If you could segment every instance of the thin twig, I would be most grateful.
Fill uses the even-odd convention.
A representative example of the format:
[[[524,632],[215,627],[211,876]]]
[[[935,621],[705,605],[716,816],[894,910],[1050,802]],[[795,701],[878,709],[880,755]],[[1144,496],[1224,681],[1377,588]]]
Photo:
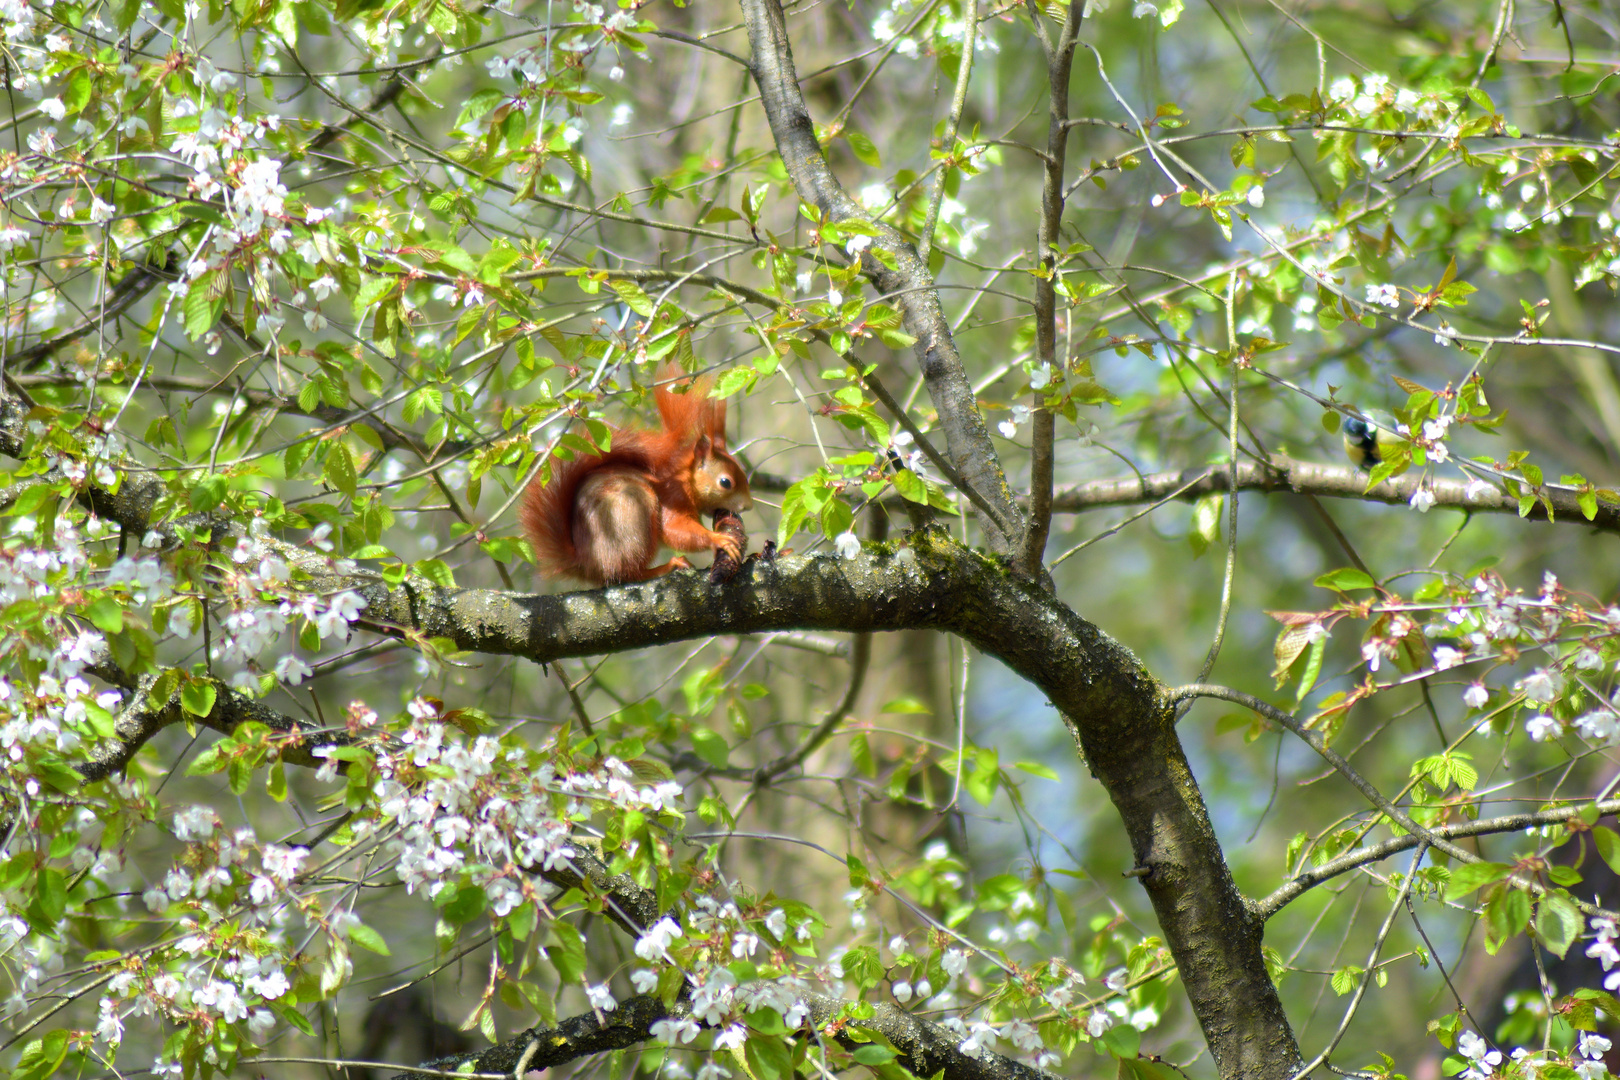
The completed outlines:
[[[1237,703],[1285,727],[1303,740],[1382,812],[1400,827],[1419,836],[1437,849],[1464,863],[1479,862],[1479,857],[1453,844],[1422,826],[1384,796],[1340,755],[1329,747],[1319,732],[1309,730],[1295,717],[1256,697],[1231,688],[1209,684],[1190,684],[1168,692],[1167,699],[1172,705],[1194,697],[1210,697]]]
[[[953,155],[974,61],[978,16],[978,0],[965,0],[963,13],[964,25],[964,43],[945,132],[941,145],[947,164]],[[941,205],[945,194],[948,168],[941,168],[938,173],[922,230],[917,240],[918,253],[924,264],[928,262]]]
[[[1400,892],[1380,929],[1370,952],[1360,981],[1335,1034],[1317,1056],[1295,1073],[1293,1080],[1300,1080],[1325,1062],[1327,1058],[1343,1038],[1376,971],[1378,957],[1404,902],[1408,899],[1419,865],[1427,850],[1427,843],[1420,845],[1413,858]]]

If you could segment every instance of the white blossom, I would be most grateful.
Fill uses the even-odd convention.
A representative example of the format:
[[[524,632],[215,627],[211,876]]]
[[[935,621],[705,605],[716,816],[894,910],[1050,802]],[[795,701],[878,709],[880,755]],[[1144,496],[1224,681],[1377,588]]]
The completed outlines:
[[[1557,672],[1542,668],[1534,671],[1519,682],[1527,700],[1536,704],[1546,704],[1557,700],[1563,689],[1563,676]]]
[[[1536,715],[1525,722],[1525,732],[1533,741],[1540,742],[1561,737],[1565,731],[1563,726],[1557,719],[1544,715]]]
[[[1366,302],[1393,308],[1399,305],[1397,287],[1392,284],[1368,284],[1366,288]]]
[[[637,941],[634,948],[636,955],[647,961],[669,960],[668,947],[675,939],[684,936],[678,924],[666,915],[646,931]]]
[[[649,1030],[654,1039],[670,1045],[689,1044],[696,1038],[700,1031],[699,1025],[689,1018],[666,1018],[655,1022],[650,1026]]]
[[[173,826],[176,837],[183,841],[205,840],[211,836],[217,824],[217,817],[212,809],[204,806],[194,805],[174,815]]]

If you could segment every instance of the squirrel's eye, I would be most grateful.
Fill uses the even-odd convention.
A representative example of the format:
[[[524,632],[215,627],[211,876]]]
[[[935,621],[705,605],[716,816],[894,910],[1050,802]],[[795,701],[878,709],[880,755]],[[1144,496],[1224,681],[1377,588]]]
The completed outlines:
[[[731,489],[733,485],[733,482],[730,477],[724,477],[724,476],[719,479],[719,486],[724,489]]]

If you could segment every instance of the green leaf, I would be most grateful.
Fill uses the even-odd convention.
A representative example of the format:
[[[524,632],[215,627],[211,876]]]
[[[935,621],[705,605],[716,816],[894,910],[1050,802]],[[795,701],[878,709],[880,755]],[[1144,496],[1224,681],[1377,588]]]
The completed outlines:
[[[1548,868],[1547,873],[1550,880],[1558,885],[1566,887],[1581,883],[1584,879],[1580,872],[1571,866],[1563,865],[1553,865]]]
[[[717,768],[725,768],[729,760],[729,747],[722,736],[707,728],[698,727],[693,729],[691,736],[695,753],[707,763]]]
[[[891,479],[896,490],[902,497],[911,502],[926,505],[930,502],[927,486],[923,479],[910,469],[902,469],[895,472]]]
[[[823,505],[821,513],[821,525],[824,536],[830,540],[851,529],[854,521],[853,511],[840,499],[836,497],[830,499]]]
[[[575,983],[581,980],[586,969],[585,941],[573,924],[561,921],[552,922],[547,952],[563,983]]]
[[[1467,895],[1486,885],[1505,879],[1511,872],[1512,868],[1505,864],[1490,862],[1478,862],[1455,867],[1451,871],[1451,878],[1447,887],[1447,899],[1457,899]]]
[[[1567,896],[1559,893],[1551,893],[1542,897],[1537,906],[1536,931],[1545,947],[1562,960],[1570,946],[1580,935],[1583,923],[1581,913]]]
[[[1014,874],[1000,874],[984,880],[979,887],[978,894],[980,911],[993,911],[1006,910],[1025,890],[1025,882]]]
[[[1139,1054],[1141,1033],[1131,1024],[1118,1024],[1109,1029],[1098,1041],[1109,1053],[1122,1060],[1135,1058]]]
[[[354,459],[346,445],[340,441],[334,441],[329,449],[325,464],[324,477],[330,485],[343,494],[352,498],[356,492],[358,480]]]
[[[864,133],[852,128],[846,128],[844,134],[853,154],[860,162],[873,168],[881,168],[881,158],[875,143]]]
[[[35,903],[47,926],[53,927],[61,921],[66,909],[68,897],[68,887],[64,875],[53,867],[43,866],[39,869],[35,897]],[[44,928],[35,926],[36,930]]]
[[[113,597],[104,596],[98,599],[83,611],[84,616],[98,629],[108,633],[120,633],[123,628],[123,606]]]
[[[206,334],[218,320],[224,309],[225,281],[222,277],[222,271],[213,271],[202,275],[193,281],[182,304],[184,327],[189,338],[194,341]]]
[[[812,475],[789,486],[784,495],[780,516],[777,542],[779,547],[785,547],[789,538],[793,536],[808,518],[810,511],[806,496],[813,488],[818,479],[818,473]]]
[[[778,1036],[756,1035],[749,1036],[744,1048],[745,1059],[754,1080],[784,1080],[793,1076],[792,1057],[785,1043]]]
[[[459,247],[450,247],[437,257],[436,261],[469,276],[476,275],[479,268],[468,252]],[[472,109],[476,103],[481,106],[486,99],[490,108],[499,101],[502,95],[496,91],[480,91],[470,99],[464,112]],[[486,94],[491,96],[486,98]]]
[[[278,802],[284,802],[288,794],[284,762],[278,757],[271,765],[268,771],[266,781],[266,789],[271,798]]]
[[[975,769],[963,779],[963,785],[972,797],[983,805],[989,805],[999,784],[998,752],[991,748],[980,748],[975,751]]]
[[[1620,1002],[1610,993],[1592,988],[1583,988],[1575,990],[1573,994],[1576,999],[1591,1001],[1608,1014],[1611,1019],[1620,1020]]]
[[[609,286],[634,313],[648,319],[654,314],[655,307],[652,300],[644,290],[634,282],[621,280],[609,281]]]
[[[442,918],[452,926],[461,926],[482,915],[487,905],[487,896],[482,888],[471,885],[462,885],[441,908]]]
[[[1225,497],[1221,495],[1210,495],[1199,499],[1194,507],[1191,526],[1188,535],[1188,541],[1196,557],[1201,555],[1213,544],[1219,540],[1221,533],[1221,513]]]
[[[1465,791],[1471,791],[1477,783],[1478,777],[1477,771],[1465,760],[1470,756],[1460,751],[1446,755],[1447,778],[1459,788]]]
[[[391,954],[382,935],[372,927],[357,923],[350,926],[347,935],[351,942],[374,953],[387,956]]]
[[[1603,826],[1596,826],[1591,830],[1594,843],[1600,856],[1616,873],[1620,873],[1620,837],[1610,828]]]
[[[91,73],[86,67],[80,67],[73,72],[59,97],[68,115],[74,115],[82,111],[90,100],[93,88],[93,78]]]
[[[208,474],[197,479],[188,494],[188,505],[195,511],[206,512],[220,505],[229,489],[229,480],[220,474]]]
[[[199,679],[190,679],[181,688],[180,694],[182,710],[201,719],[210,715],[216,702],[217,692],[215,685],[210,681]]]
[[[752,385],[758,380],[759,374],[754,368],[738,366],[723,374],[710,395],[715,398],[727,398]]]
[[[453,570],[441,560],[436,559],[420,560],[412,566],[413,571],[442,588],[455,588]]]
[[[11,1075],[11,1080],[43,1080],[55,1073],[65,1059],[69,1045],[69,1032],[65,1030],[54,1030],[38,1039],[32,1040],[24,1046],[15,1069]]]
[[[1056,781],[1061,779],[1056,771],[1041,763],[1028,761],[1020,761],[1015,763],[1014,767],[1024,772],[1049,780]]]
[[[841,960],[841,966],[845,977],[853,981],[861,991],[876,985],[884,976],[884,968],[875,946],[863,945],[849,950]]]
[[[277,35],[291,47],[296,48],[298,41],[298,25],[294,0],[281,0],[272,18],[271,24]]]
[[[851,758],[857,769],[861,774],[870,778],[877,776],[877,764],[873,756],[869,741],[864,732],[856,732],[850,739]]]
[[[1486,922],[1499,942],[1523,932],[1529,924],[1531,913],[1531,902],[1527,893],[1520,889],[1504,889],[1486,906]]]
[[[413,423],[425,413],[439,415],[443,414],[443,392],[436,386],[421,386],[409,393],[402,404],[402,416],[407,423]]]
[[[393,290],[399,282],[392,276],[368,276],[364,280],[353,301],[353,312],[356,319],[360,318],[366,310]]]
[[[1365,571],[1352,568],[1340,568],[1317,577],[1313,583],[1318,587],[1342,591],[1353,589],[1375,587],[1375,582]]]
[[[890,714],[913,715],[931,715],[931,710],[919,699],[910,695],[903,695],[888,702],[881,707],[880,712]]]

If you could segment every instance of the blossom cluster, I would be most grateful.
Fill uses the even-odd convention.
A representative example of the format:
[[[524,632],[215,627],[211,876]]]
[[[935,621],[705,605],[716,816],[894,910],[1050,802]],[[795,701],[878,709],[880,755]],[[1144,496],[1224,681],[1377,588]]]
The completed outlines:
[[[574,823],[613,810],[655,815],[677,808],[681,790],[675,782],[640,783],[628,764],[610,755],[588,769],[559,768],[543,748],[536,752],[483,735],[469,740],[438,718],[433,704],[419,699],[409,707],[412,723],[391,745],[376,743],[378,779],[373,790],[382,821],[399,829],[385,850],[397,859],[396,871],[409,892],[422,888],[430,899],[465,873],[486,893],[493,913],[504,918],[530,894],[526,873],[553,870],[577,854],[570,841]],[[631,840],[630,855],[640,841]]]
[[[1514,1067],[1512,1075],[1534,1080],[1549,1066],[1559,1066],[1564,1076],[1572,1072],[1579,1080],[1603,1080],[1611,1075],[1603,1057],[1612,1047],[1611,1039],[1590,1031],[1579,1031],[1572,1053],[1564,1054],[1552,1049],[1532,1050],[1522,1047],[1515,1048],[1509,1057]],[[1493,1048],[1483,1036],[1473,1031],[1464,1031],[1458,1036],[1456,1050],[1466,1066],[1457,1074],[1461,1080],[1486,1080],[1490,1077],[1508,1074],[1501,1051]]]
[[[1586,604],[1564,590],[1551,572],[1544,574],[1540,592],[1531,596],[1507,585],[1499,575],[1487,571],[1445,588],[1440,598],[1423,597],[1411,604],[1396,598],[1376,610],[1372,627],[1361,645],[1362,658],[1371,673],[1402,657],[1405,644],[1416,635],[1425,639],[1435,672],[1483,664],[1489,667],[1463,685],[1462,700],[1467,709],[1480,711],[1499,699],[1524,707],[1526,733],[1536,742],[1562,737],[1570,727],[1592,746],[1612,746],[1620,736],[1620,697],[1604,686],[1613,682],[1620,656],[1620,605]],[[1542,662],[1494,690],[1488,681],[1491,671],[1515,666],[1535,656]],[[1508,731],[1512,722],[1505,722],[1495,730]],[[1317,634],[1326,633],[1321,621],[1315,627]]]
[[[182,936],[150,954],[132,956],[112,978],[100,1003],[96,1036],[114,1048],[122,1040],[125,1019],[158,1016],[185,1026],[205,1017],[209,1024],[243,1024],[251,1041],[262,1045],[279,1019],[268,1003],[281,999],[292,987],[285,930],[299,896],[294,886],[308,856],[308,849],[261,842],[249,826],[226,831],[210,807],[190,806],[173,814],[172,832],[189,847],[186,861],[172,866],[160,883],[145,890],[141,902],[156,915],[178,911]],[[304,910],[306,922],[321,924],[320,906],[311,903]],[[262,929],[245,938],[229,928],[236,922]]]

